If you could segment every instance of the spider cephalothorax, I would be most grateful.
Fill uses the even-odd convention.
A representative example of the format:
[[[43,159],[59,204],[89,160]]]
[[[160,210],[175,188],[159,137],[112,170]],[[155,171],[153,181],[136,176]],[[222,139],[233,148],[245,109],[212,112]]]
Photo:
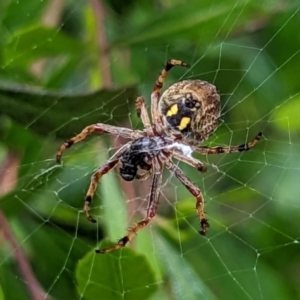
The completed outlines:
[[[110,248],[95,251],[99,253],[107,253],[125,246],[139,230],[148,225],[155,215],[157,210],[162,182],[162,173],[164,165],[181,182],[196,199],[196,210],[199,217],[201,229],[199,234],[204,235],[208,232],[209,225],[204,213],[204,203],[203,196],[200,190],[181,170],[178,166],[173,163],[173,158],[184,162],[196,168],[201,172],[206,172],[206,167],[199,161],[191,156],[193,151],[203,154],[235,153],[250,150],[258,141],[263,133],[259,133],[251,142],[237,146],[215,147],[214,148],[198,146],[204,141],[216,130],[218,119],[220,115],[220,98],[215,86],[207,82],[199,80],[186,80],[176,83],[170,87],[160,97],[160,92],[168,72],[172,67],[177,65],[187,67],[187,64],[179,60],[169,60],[162,71],[154,87],[151,97],[151,108],[152,124],[149,117],[143,96],[136,99],[136,110],[144,126],[144,130],[136,130],[99,123],[88,126],[80,133],[62,144],[55,159],[59,162],[65,149],[84,139],[93,132],[106,133],[130,139],[132,140],[124,145],[101,167],[92,176],[90,185],[85,198],[84,211],[89,221],[97,222],[89,213],[93,195],[96,190],[98,182],[102,176],[121,163],[120,174],[123,179],[129,181],[134,179],[143,180],[149,176],[153,176],[151,189],[146,217],[130,230],[126,235]],[[139,174],[139,170],[143,170],[144,174]]]

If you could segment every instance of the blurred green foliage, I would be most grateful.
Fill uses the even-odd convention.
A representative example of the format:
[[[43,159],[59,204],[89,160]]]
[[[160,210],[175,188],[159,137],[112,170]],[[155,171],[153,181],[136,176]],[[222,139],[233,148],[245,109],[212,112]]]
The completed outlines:
[[[93,1],[75,0],[63,1],[5,0],[0,3],[0,175],[2,181],[16,171],[15,187],[6,194],[1,190],[0,208],[7,218],[9,226],[43,290],[53,299],[300,299],[299,198],[299,96],[300,37],[299,32],[300,5],[297,1],[244,0],[202,1],[163,0],[151,1],[101,1],[104,8],[104,32],[110,46],[103,50],[98,42],[104,36],[97,28],[101,16]],[[126,228],[142,217],[139,213],[146,203],[149,185],[135,185],[136,199],[127,199],[117,173],[104,176],[92,205],[92,214],[98,218],[98,225],[88,223],[81,211],[90,176],[113,152],[117,146],[109,136],[91,138],[66,152],[63,166],[55,165],[55,152],[63,140],[77,133],[85,126],[97,122],[141,128],[141,124],[135,115],[134,102],[137,95],[143,94],[149,106],[150,94],[159,71],[168,58],[180,59],[191,64],[190,70],[174,68],[167,79],[166,86],[183,78],[208,80],[216,85],[222,97],[221,125],[206,145],[241,144],[255,136],[258,131],[264,131],[264,138],[252,152],[201,158],[210,170],[204,175],[185,165],[179,165],[203,191],[211,228],[207,238],[198,236],[199,225],[194,208],[194,198],[167,172],[159,213],[151,226],[139,234],[129,249],[101,256],[93,250],[106,244],[102,239],[108,237],[112,243],[126,233]],[[1,234],[0,269],[0,299],[30,299],[29,284],[16,259],[17,249]],[[7,164],[10,153],[15,155],[17,168]],[[111,77],[113,85],[103,87],[106,77]],[[109,70],[100,65],[103,59],[108,59]]]

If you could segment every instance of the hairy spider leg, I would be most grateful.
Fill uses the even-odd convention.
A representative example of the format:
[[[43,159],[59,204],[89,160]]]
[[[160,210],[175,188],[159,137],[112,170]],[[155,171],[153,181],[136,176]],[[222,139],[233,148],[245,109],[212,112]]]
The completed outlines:
[[[154,172],[151,189],[149,201],[147,209],[147,215],[142,221],[138,222],[136,226],[129,230],[127,235],[120,239],[116,244],[111,247],[104,249],[96,250],[96,253],[104,254],[109,252],[114,251],[123,247],[129,242],[131,241],[133,237],[137,234],[137,232],[147,226],[155,216],[157,211],[158,203],[159,203],[160,189],[162,182],[162,170],[159,163],[155,157],[153,164],[154,169],[153,172]]]
[[[237,146],[229,146],[207,147],[201,146],[195,149],[195,151],[204,155],[209,154],[231,153],[236,153],[250,150],[252,148],[257,144],[262,136],[262,132],[259,132],[253,140],[247,143]]]
[[[151,123],[147,110],[145,102],[145,99],[141,96],[139,96],[136,100],[136,109],[138,117],[140,117],[148,135],[148,136],[152,136],[154,135]]]
[[[171,69],[172,67],[177,66],[181,66],[189,68],[190,66],[190,65],[180,60],[179,60],[172,59],[168,61],[163,69],[160,74],[156,82],[154,87],[154,91],[160,93],[160,91],[166,78],[168,73]]]
[[[162,128],[161,117],[158,111],[158,104],[160,96],[160,92],[163,86],[165,80],[169,71],[170,71],[172,67],[177,66],[190,67],[190,65],[180,60],[170,59],[166,64],[156,81],[153,91],[151,95],[151,109],[152,121],[154,124],[157,132],[160,133],[162,132]]]
[[[207,168],[203,163],[196,159],[192,157],[188,157],[185,155],[177,152],[173,152],[172,155],[175,158],[181,161],[194,167],[199,171],[203,173],[205,173],[207,170]]]
[[[170,171],[173,174],[177,177],[180,181],[196,199],[196,207],[197,213],[200,219],[201,231],[198,232],[202,235],[206,235],[207,232],[209,227],[209,224],[205,216],[204,209],[204,199],[202,194],[199,188],[194,184],[191,181],[182,171],[181,169],[176,166],[173,162],[169,160],[170,161],[166,161],[166,166]]]
[[[109,172],[111,170],[118,164],[119,160],[123,154],[127,151],[131,143],[127,143],[118,150],[111,158],[92,175],[90,185],[86,195],[84,203],[84,207],[83,209],[85,213],[88,220],[96,224],[96,220],[91,216],[89,212],[93,197],[96,191],[98,183],[102,176]]]
[[[101,123],[96,123],[98,124],[93,124],[86,127],[77,135],[68,140],[63,143],[57,153],[56,158],[57,163],[61,163],[61,157],[63,153],[66,149],[71,147],[72,145],[81,141],[94,132],[101,133],[109,133],[113,135],[120,136],[125,138],[136,139],[145,135],[142,131],[135,131],[131,129],[122,127],[118,127]]]

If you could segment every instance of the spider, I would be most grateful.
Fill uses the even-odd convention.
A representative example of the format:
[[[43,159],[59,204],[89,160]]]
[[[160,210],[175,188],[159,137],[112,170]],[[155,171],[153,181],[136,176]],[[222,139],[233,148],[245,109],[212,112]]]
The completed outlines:
[[[136,130],[99,123],[93,124],[86,127],[77,135],[63,143],[57,153],[56,160],[60,164],[63,152],[74,144],[83,140],[92,133],[107,133],[132,140],[120,148],[111,158],[92,175],[90,185],[84,201],[84,211],[88,220],[94,223],[97,221],[90,215],[90,206],[100,178],[121,163],[120,174],[124,180],[129,181],[136,179],[143,180],[152,175],[152,183],[146,217],[135,226],[122,238],[114,245],[106,249],[96,250],[97,253],[107,253],[123,247],[136,235],[138,231],[147,226],[156,215],[162,182],[162,172],[164,166],[178,179],[196,199],[196,209],[200,222],[201,229],[199,233],[205,236],[210,226],[204,212],[204,200],[201,191],[183,172],[172,160],[172,158],[185,162],[201,172],[206,172],[207,168],[198,160],[192,157],[192,151],[205,155],[209,154],[234,153],[246,151],[254,147],[262,135],[260,131],[252,141],[239,146],[211,147],[197,146],[210,137],[216,129],[220,113],[220,97],[215,86],[205,81],[197,80],[183,80],[172,85],[161,95],[160,93],[167,75],[171,68],[175,66],[190,67],[187,63],[180,60],[171,59],[166,63],[155,84],[151,97],[151,108],[152,124],[148,114],[144,98],[139,96],[136,101],[136,111],[144,126],[144,130]]]

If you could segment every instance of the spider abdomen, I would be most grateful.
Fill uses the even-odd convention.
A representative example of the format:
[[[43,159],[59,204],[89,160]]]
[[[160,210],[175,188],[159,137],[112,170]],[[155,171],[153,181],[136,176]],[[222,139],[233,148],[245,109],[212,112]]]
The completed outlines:
[[[215,86],[205,81],[197,80],[184,80],[173,85],[166,90],[162,95],[159,102],[159,111],[162,117],[164,127],[167,134],[183,140],[189,144],[196,145],[204,141],[216,130],[220,113],[220,97]]]
[[[143,137],[133,141],[128,150],[121,159],[122,166],[120,169],[120,174],[123,179],[127,181],[131,181],[137,176],[138,168],[149,171],[151,168],[151,159],[159,154],[160,151],[165,144],[164,140],[160,137],[155,136],[153,137]]]

